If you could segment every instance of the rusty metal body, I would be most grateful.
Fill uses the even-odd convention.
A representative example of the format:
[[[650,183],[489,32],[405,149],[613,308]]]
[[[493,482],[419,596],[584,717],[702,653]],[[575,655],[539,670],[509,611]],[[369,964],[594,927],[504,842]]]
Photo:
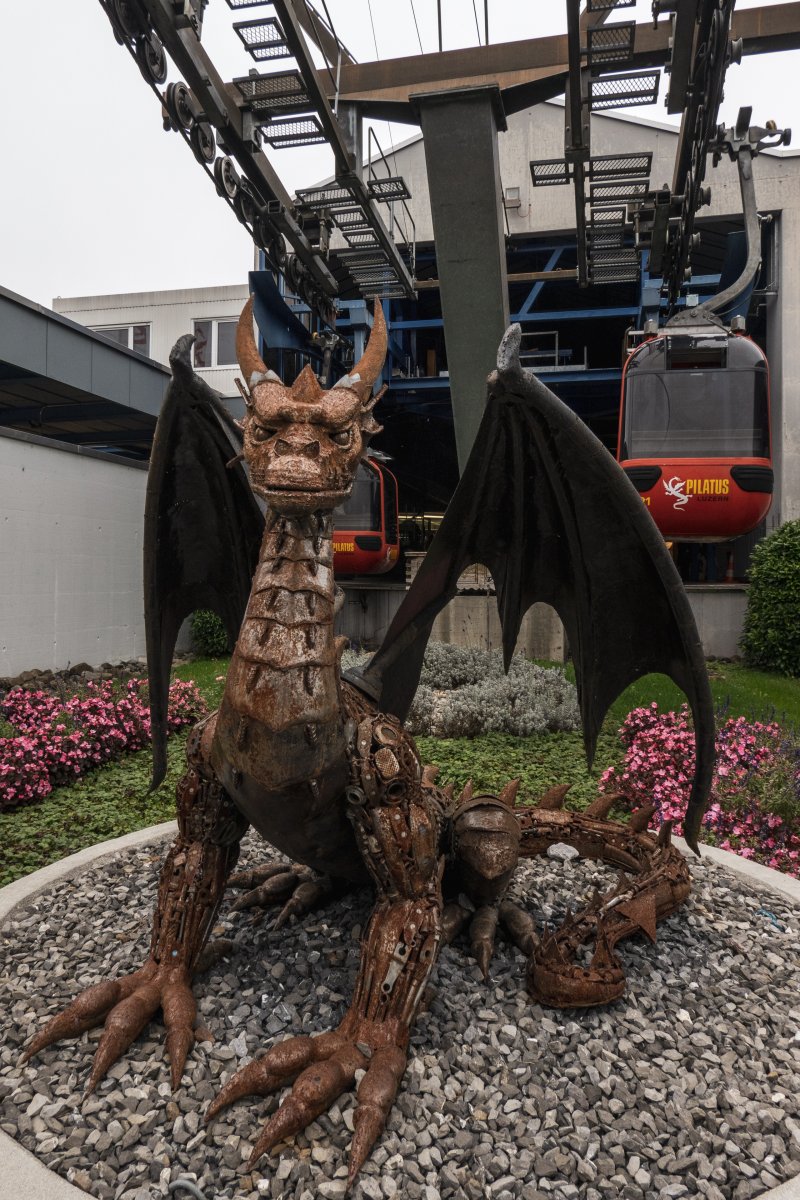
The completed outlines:
[[[512,781],[497,798],[436,787],[436,769],[422,767],[414,742],[397,717],[380,711],[373,700],[340,677],[341,643],[332,632],[338,594],[332,575],[332,510],[346,494],[375,426],[372,390],[386,351],[386,335],[379,304],[367,352],[349,377],[325,394],[308,368],[286,389],[257,356],[249,303],[239,324],[238,355],[248,389],[243,445],[253,488],[268,501],[269,512],[255,575],[219,711],[196,728],[189,742],[187,771],[178,787],[179,834],[162,871],[148,963],[130,976],[91,987],[46,1026],[28,1048],[28,1057],[59,1038],[104,1024],[89,1082],[90,1091],[161,1007],[174,1087],[198,1031],[191,977],[231,943],[205,945],[227,884],[247,890],[233,908],[282,903],[277,925],[311,910],[336,888],[372,880],[377,902],[362,943],[361,963],[351,1005],[337,1030],[317,1037],[290,1037],[232,1076],[209,1109],[209,1118],[244,1095],[269,1093],[294,1080],[292,1089],[260,1134],[249,1164],[316,1118],[360,1076],[348,1184],[349,1188],[386,1121],[404,1071],[410,1031],[441,944],[467,925],[473,952],[487,974],[498,928],[526,954],[530,992],[544,1004],[598,1004],[621,995],[625,982],[613,946],[637,930],[654,938],[656,921],[674,910],[689,893],[686,866],[665,832],[657,840],[644,831],[649,813],[624,826],[606,819],[611,801],[601,800],[580,816],[563,810],[565,787],[546,794],[535,808],[516,805],[517,783]],[[568,842],[584,855],[620,866],[625,879],[556,931],[540,939],[530,916],[504,897],[519,858],[543,853],[552,842]],[[248,823],[294,862],[231,876]],[[580,945],[593,937],[596,951],[588,968],[575,961]]]

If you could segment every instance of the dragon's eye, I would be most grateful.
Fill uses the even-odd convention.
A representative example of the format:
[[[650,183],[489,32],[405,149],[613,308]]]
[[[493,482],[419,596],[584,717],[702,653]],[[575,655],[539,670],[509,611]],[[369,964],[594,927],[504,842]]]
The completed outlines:
[[[353,429],[352,426],[337,432],[330,435],[331,439],[337,446],[345,448],[349,447],[352,443],[353,437]]]
[[[253,422],[250,427],[250,434],[253,440],[258,442],[262,442],[274,436],[277,431],[275,428],[269,427]]]

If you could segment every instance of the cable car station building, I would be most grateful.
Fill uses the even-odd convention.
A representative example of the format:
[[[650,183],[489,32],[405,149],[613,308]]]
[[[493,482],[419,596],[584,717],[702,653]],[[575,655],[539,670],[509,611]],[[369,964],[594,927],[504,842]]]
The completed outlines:
[[[506,250],[500,278],[508,309],[497,314],[490,342],[495,347],[508,318],[523,328],[523,364],[535,370],[613,452],[618,424],[622,368],[631,334],[659,313],[661,279],[649,274],[646,252],[640,268],[626,259],[585,288],[576,283],[575,205],[571,187],[543,180],[531,164],[564,158],[564,106],[548,102],[509,116],[497,138],[499,189],[496,215]],[[445,507],[457,479],[459,458],[466,450],[463,431],[476,417],[476,401],[450,374],[453,352],[446,336],[439,271],[442,254],[458,253],[434,234],[463,200],[455,178],[448,194],[431,204],[424,142],[420,134],[364,168],[364,173],[402,179],[411,197],[389,208],[388,224],[405,254],[412,236],[418,286],[413,300],[383,287],[390,342],[378,448],[388,454],[400,487],[400,513],[423,529]],[[679,559],[708,654],[734,655],[746,600],[743,581],[753,539],[800,512],[800,159],[792,150],[760,153],[754,162],[755,188],[762,224],[762,269],[746,301],[748,332],[767,353],[771,376],[774,495],[773,506],[762,528],[725,546],[684,548]],[[193,293],[59,299],[56,324],[96,345],[116,341],[109,354],[140,361],[137,345],[162,363],[177,313],[184,332],[205,321],[207,375],[235,405],[225,328],[252,288],[268,361],[289,376],[307,361],[319,362],[319,345],[309,338],[309,306],[270,270],[262,254],[262,268],[241,286]],[[119,423],[118,399],[104,396],[91,373],[78,392],[48,364],[25,365],[25,306],[18,303],[16,333],[1,332],[0,431],[29,435],[7,447],[17,464],[33,441],[95,448],[117,467],[146,457],[153,425],[151,412]],[[742,250],[741,200],[735,166],[725,160],[707,176],[712,202],[698,214],[699,242],[684,303],[698,304],[738,274]],[[678,134],[672,126],[608,114],[594,114],[592,154],[602,161],[641,159],[647,188],[657,186],[672,173]],[[358,637],[378,632],[390,617],[403,585],[373,583],[353,601],[371,614],[354,632]],[[371,321],[371,301],[344,286],[337,326],[359,356]],[[488,299],[478,290],[457,296],[456,318],[448,321],[457,338],[477,341]],[[20,527],[19,544],[7,539],[3,554],[24,561],[31,534]],[[328,257],[332,266],[346,262],[347,244],[334,228]],[[19,374],[36,375],[41,389],[35,406],[18,384]],[[476,212],[467,255],[481,256],[482,214]],[[90,657],[85,651],[69,649],[63,634],[53,660]],[[134,597],[123,625],[141,624]],[[80,467],[86,479],[98,468],[84,457]],[[484,347],[483,379],[494,366]],[[129,553],[138,571],[138,542]],[[102,657],[115,657],[112,637]],[[102,332],[80,333],[77,323]],[[116,656],[129,655],[128,642]]]

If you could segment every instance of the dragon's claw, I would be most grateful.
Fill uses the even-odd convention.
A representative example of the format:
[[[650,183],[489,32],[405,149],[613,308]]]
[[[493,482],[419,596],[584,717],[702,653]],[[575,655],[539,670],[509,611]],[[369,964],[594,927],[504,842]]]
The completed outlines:
[[[273,1047],[261,1058],[246,1065],[230,1079],[209,1107],[205,1120],[208,1124],[226,1107],[246,1095],[269,1095],[292,1081],[291,1090],[266,1123],[254,1147],[246,1169],[251,1170],[259,1160],[281,1142],[302,1131],[355,1083],[357,1071],[365,1072],[357,1088],[353,1138],[350,1155],[347,1188],[351,1186],[385,1124],[395,1098],[406,1064],[406,1051],[391,1042],[392,1030],[385,1031],[370,1021],[365,1028],[346,1020],[340,1030],[314,1037],[293,1037]]]
[[[496,933],[500,932],[527,957],[531,956],[539,943],[533,918],[516,904],[508,900],[503,900],[497,905],[485,905],[473,912],[458,901],[447,903],[443,913],[443,939],[447,944],[451,943],[465,926],[469,925],[470,949],[482,972],[484,979],[488,979],[489,969],[494,954]]]
[[[196,1038],[193,1026],[196,1010],[188,969],[184,966],[164,965],[150,960],[142,969],[118,980],[106,981],[85,990],[65,1009],[54,1017],[33,1039],[24,1053],[23,1061],[27,1061],[53,1043],[63,1038],[79,1036],[83,1032],[104,1023],[104,1031],[97,1046],[86,1090],[87,1097],[93,1092],[108,1070],[128,1049],[160,1007],[163,1011],[166,1034],[165,1043],[170,1062],[173,1089],[179,1087],[187,1055]]]
[[[281,928],[293,917],[300,918],[318,907],[333,892],[333,885],[329,877],[320,875],[309,868],[296,863],[291,866],[272,864],[231,876],[227,886],[244,890],[244,894],[231,905],[231,912],[281,905],[281,909],[273,925],[275,931]]]

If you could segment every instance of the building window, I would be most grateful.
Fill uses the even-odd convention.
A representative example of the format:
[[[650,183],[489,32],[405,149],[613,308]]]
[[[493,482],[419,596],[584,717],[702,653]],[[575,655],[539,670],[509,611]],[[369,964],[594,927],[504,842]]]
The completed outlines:
[[[193,349],[194,355],[194,367],[201,368],[232,366],[237,366],[235,344],[238,320],[210,319],[193,321],[195,340]]]
[[[120,325],[104,327],[91,327],[92,331],[97,333],[116,344],[136,351],[149,357],[150,351],[150,324],[135,324],[133,325]]]

